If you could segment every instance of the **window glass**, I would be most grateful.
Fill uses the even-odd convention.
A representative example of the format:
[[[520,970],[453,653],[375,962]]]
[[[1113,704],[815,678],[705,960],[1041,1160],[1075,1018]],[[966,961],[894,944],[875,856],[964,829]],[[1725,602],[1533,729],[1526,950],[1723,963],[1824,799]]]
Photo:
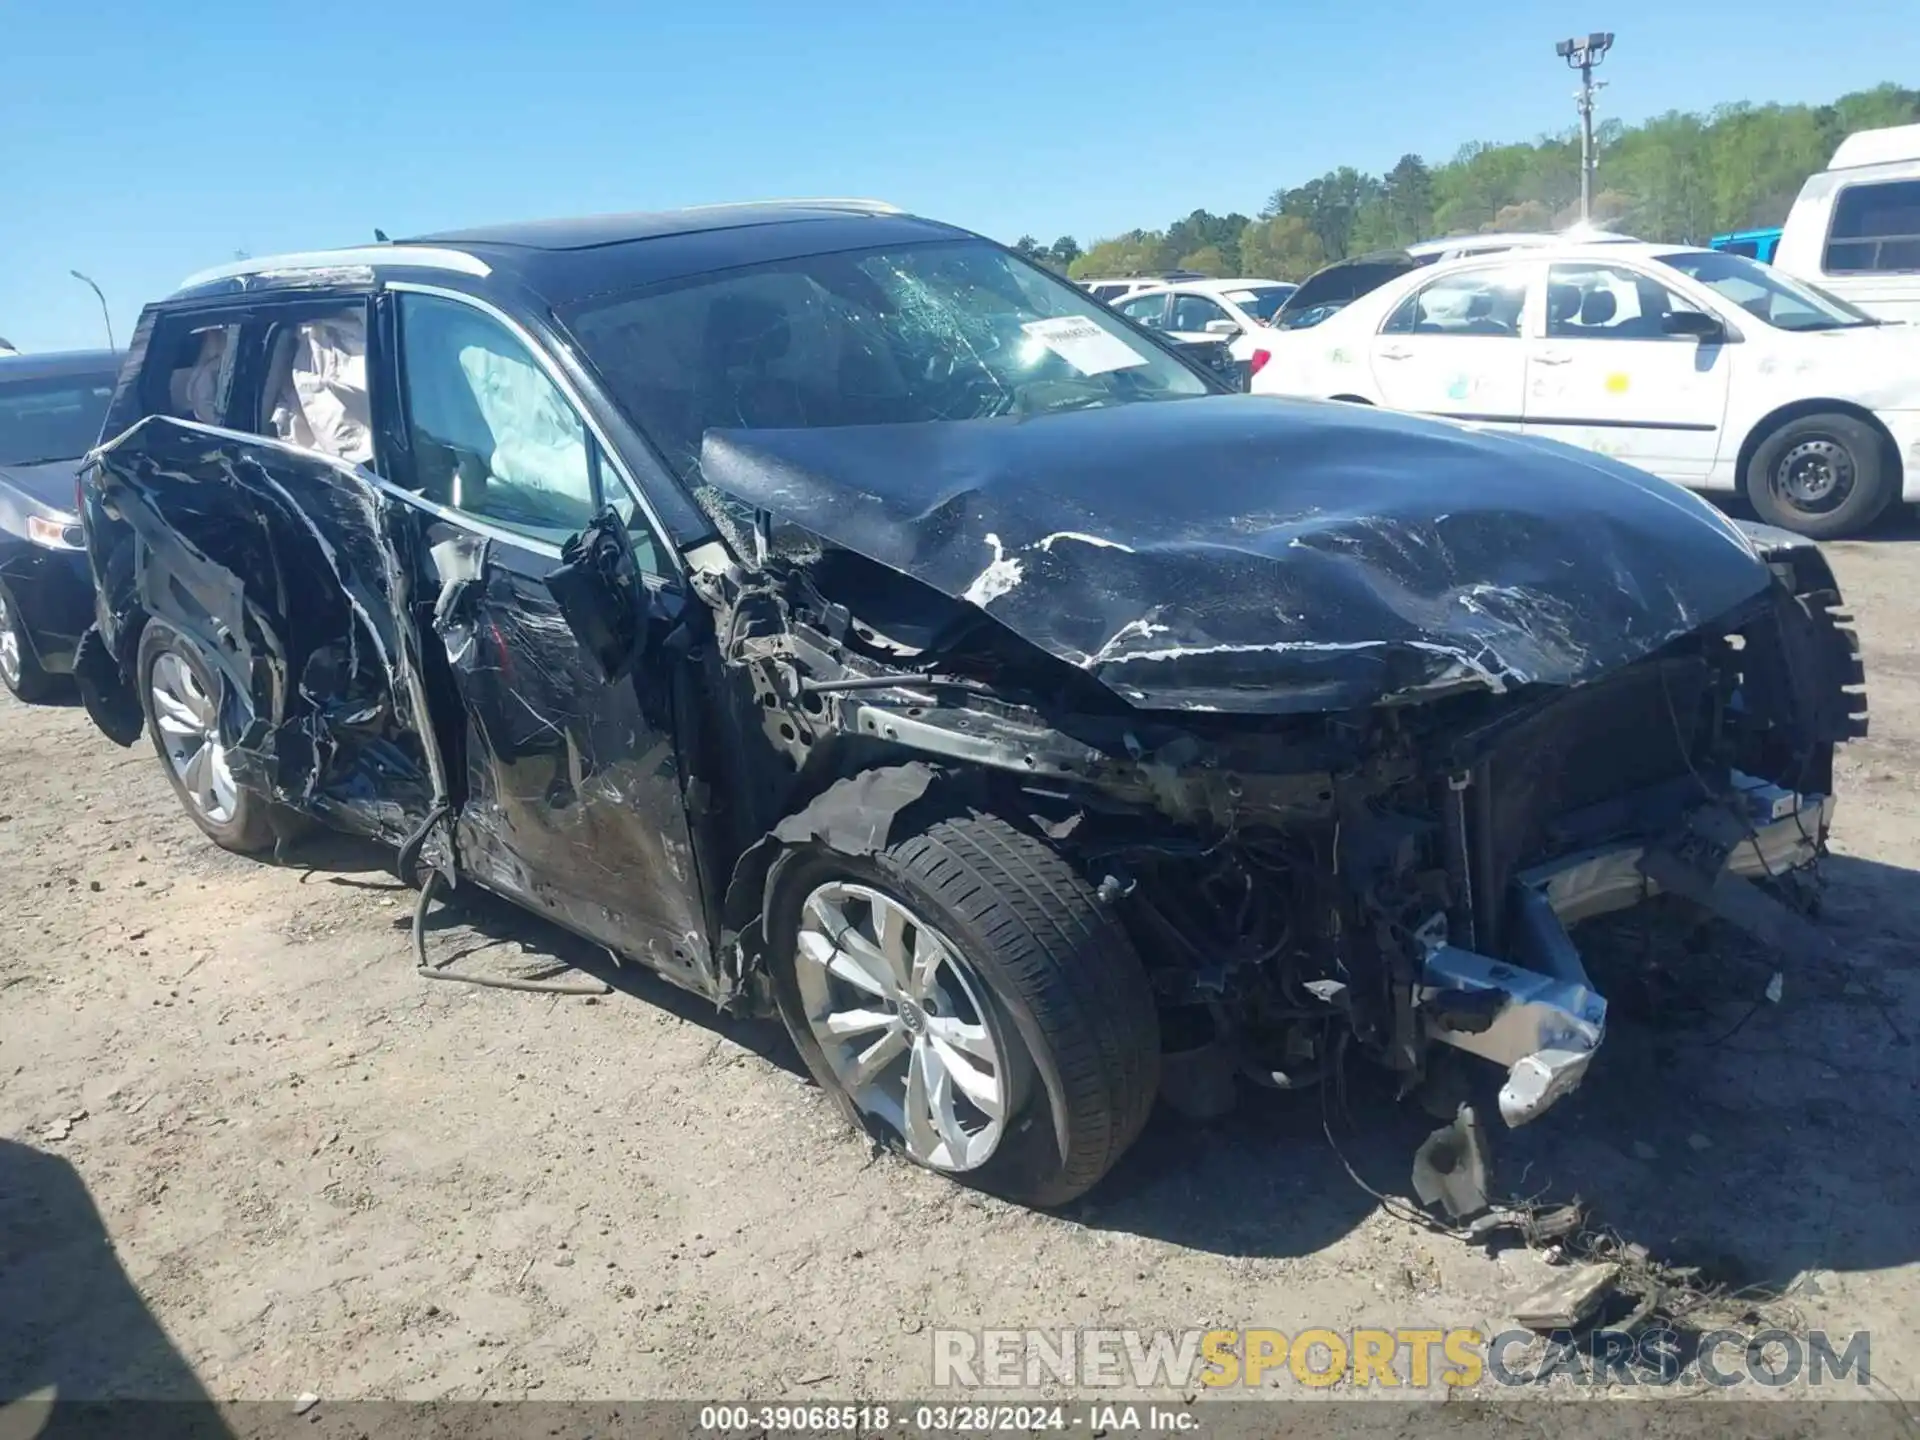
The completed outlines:
[[[1166,295],[1159,293],[1135,297],[1114,307],[1129,318],[1149,328],[1163,329],[1166,304]]]
[[[318,315],[309,315],[273,324],[267,339],[267,361],[259,412],[262,431],[286,442],[356,464],[372,461],[371,418],[366,362],[367,334],[365,305],[357,305]]]
[[[1665,314],[1680,311],[1694,311],[1698,308],[1651,277],[1624,267],[1584,264],[1556,264],[1550,269],[1546,334],[1550,337],[1565,339],[1685,340],[1689,337],[1669,336],[1663,328]]]
[[[1262,287],[1253,290],[1229,292],[1228,297],[1253,319],[1262,323],[1270,322],[1289,296],[1293,294],[1296,287],[1282,284]]]
[[[1823,267],[1827,273],[1887,272],[1920,270],[1920,179],[1847,185],[1836,197]]]
[[[1711,251],[1681,251],[1658,257],[1661,262],[1707,286],[1754,317],[1776,328],[1798,331],[1861,327],[1878,323],[1865,313],[1816,287],[1789,278],[1778,271],[1742,257]]]
[[[494,319],[465,304],[433,296],[402,293],[400,302],[402,382],[416,486],[428,499],[555,545],[584,527],[595,515],[594,462],[585,428],[577,413],[520,342]]]
[[[1232,321],[1232,316],[1218,303],[1209,297],[1191,294],[1180,294],[1175,297],[1169,329],[1179,332],[1203,332],[1209,323],[1219,320]]]
[[[92,375],[67,375],[0,382],[0,465],[28,465],[48,461],[76,459],[87,453],[99,439],[103,421],[117,381],[111,371]]]
[[[1453,274],[1434,280],[1411,295],[1398,306],[1383,327],[1383,333],[1518,338],[1526,294],[1526,271],[1512,267],[1500,267]]]
[[[740,268],[623,296],[595,296],[564,315],[608,389],[681,476],[693,479],[705,434],[711,429],[832,428],[894,423],[936,423],[1175,399],[1219,392],[1184,363],[1150,345],[1080,289],[985,242],[963,240],[811,255]]]

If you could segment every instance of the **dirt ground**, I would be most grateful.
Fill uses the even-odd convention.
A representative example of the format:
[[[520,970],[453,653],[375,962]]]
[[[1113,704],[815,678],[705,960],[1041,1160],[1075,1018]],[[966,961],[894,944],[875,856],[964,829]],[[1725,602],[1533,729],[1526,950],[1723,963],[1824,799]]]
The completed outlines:
[[[617,993],[593,1002],[426,983],[414,974],[405,927],[411,903],[374,853],[324,840],[272,865],[228,856],[205,842],[178,809],[147,743],[118,751],[74,707],[24,708],[0,693],[0,1399],[55,1382],[67,1396],[206,1393],[223,1398],[895,1397],[931,1391],[934,1327],[1509,1326],[1512,1305],[1553,1271],[1524,1246],[1493,1253],[1395,1219],[1356,1184],[1323,1137],[1320,1096],[1249,1095],[1230,1120],[1202,1127],[1158,1115],[1143,1142],[1093,1195],[1061,1216],[1024,1212],[871,1153],[803,1078],[775,1026],[726,1022],[661,982],[611,969],[566,937],[493,906],[433,943],[556,952],[610,975]],[[1607,1046],[1581,1091],[1525,1132],[1492,1127],[1506,1189],[1582,1197],[1625,1238],[1728,1283],[1774,1286],[1805,1326],[1873,1331],[1872,1372],[1899,1395],[1920,1396],[1920,950],[1920,637],[1920,546],[1912,533],[1830,548],[1865,641],[1874,734],[1845,750],[1823,922],[1839,940],[1836,962],[1788,963],[1779,1004],[1758,1004],[1774,963],[1744,953],[1702,955],[1675,995],[1616,995]],[[1411,1149],[1433,1122],[1360,1085],[1334,1127],[1347,1161],[1377,1190],[1407,1194]]]

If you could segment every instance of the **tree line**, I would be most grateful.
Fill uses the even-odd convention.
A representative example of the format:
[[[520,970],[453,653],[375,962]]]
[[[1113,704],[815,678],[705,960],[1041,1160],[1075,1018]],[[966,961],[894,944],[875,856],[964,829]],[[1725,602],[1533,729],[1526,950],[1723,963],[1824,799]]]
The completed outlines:
[[[1043,247],[1032,235],[1014,242],[1016,251],[1076,278],[1185,268],[1210,274],[1298,280],[1334,260],[1444,235],[1489,231],[1560,229],[1578,219],[1580,145],[1577,129],[1525,143],[1470,143],[1439,165],[1410,152],[1378,176],[1345,165],[1300,185],[1275,189],[1257,217],[1196,210],[1163,229],[1135,229],[1084,247],[1068,234]],[[1807,175],[1824,169],[1839,141],[1855,131],[1920,121],[1920,91],[1888,83],[1820,105],[1730,104],[1702,113],[1671,111],[1634,127],[1610,120],[1596,128],[1599,161],[1592,209],[1595,223],[1651,240],[1698,244],[1717,232],[1781,224]]]

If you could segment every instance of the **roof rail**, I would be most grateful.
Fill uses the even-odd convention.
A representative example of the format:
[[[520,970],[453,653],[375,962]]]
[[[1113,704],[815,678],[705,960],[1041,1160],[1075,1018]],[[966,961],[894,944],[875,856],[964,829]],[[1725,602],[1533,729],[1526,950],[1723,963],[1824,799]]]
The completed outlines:
[[[905,214],[901,208],[887,201],[862,198],[837,198],[799,197],[716,203],[686,207],[684,209],[694,211],[755,208],[772,205],[810,206],[815,208],[844,210],[854,213]]]
[[[184,291],[221,280],[285,273],[383,265],[407,266],[452,271],[483,278],[491,274],[491,267],[474,255],[450,248],[396,242],[378,245],[254,257],[196,272],[180,282],[175,291]]]

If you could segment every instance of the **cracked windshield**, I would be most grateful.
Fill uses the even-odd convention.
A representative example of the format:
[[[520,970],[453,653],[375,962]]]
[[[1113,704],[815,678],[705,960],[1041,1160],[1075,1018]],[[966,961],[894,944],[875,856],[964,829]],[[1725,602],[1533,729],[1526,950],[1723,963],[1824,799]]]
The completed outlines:
[[[610,387],[683,475],[692,472],[707,429],[819,428],[1016,416],[1204,395],[1216,389],[1189,366],[1081,292],[990,244],[972,241],[815,256],[582,309],[569,318],[588,355]]]

